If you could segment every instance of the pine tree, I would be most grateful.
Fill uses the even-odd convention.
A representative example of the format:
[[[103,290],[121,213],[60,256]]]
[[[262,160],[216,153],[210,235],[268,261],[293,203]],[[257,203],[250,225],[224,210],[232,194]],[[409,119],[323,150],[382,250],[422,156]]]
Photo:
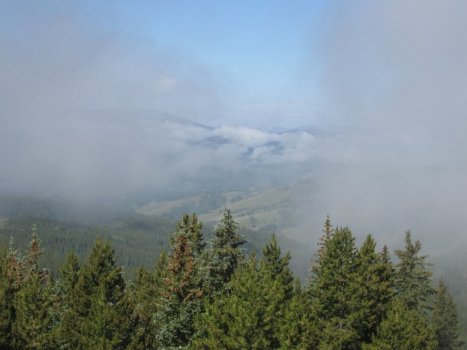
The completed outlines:
[[[69,296],[76,285],[78,281],[79,276],[80,266],[79,260],[74,251],[70,251],[66,258],[65,264],[61,266],[60,271],[60,278],[59,285],[63,295],[65,296]]]
[[[293,292],[294,286],[293,284],[294,280],[292,273],[289,268],[289,265],[291,257],[290,252],[288,252],[283,256],[280,248],[277,242],[275,234],[273,234],[271,239],[269,243],[267,243],[263,249],[263,257],[261,261],[261,267],[264,273],[269,273],[273,279],[278,280],[283,287],[287,298],[291,297]]]
[[[238,233],[239,229],[239,225],[234,220],[230,209],[226,208],[224,211],[223,217],[220,224],[215,230],[211,250],[207,258],[209,266],[209,279],[211,286],[212,292],[219,292],[223,287],[231,278],[237,267],[244,257],[242,249],[242,245],[246,242],[243,236]]]
[[[129,342],[130,328],[128,315],[132,313],[130,306],[125,294],[125,282],[122,275],[122,269],[116,265],[114,252],[108,242],[98,239],[95,244],[87,261],[79,270],[78,278],[74,286],[65,297],[68,302],[62,316],[59,335],[62,349],[124,349]],[[70,267],[62,270],[67,271],[75,269]],[[75,264],[67,264],[72,266]]]
[[[243,265],[239,267],[227,287],[228,293],[221,294],[210,304],[206,306],[205,312],[197,319],[196,326],[198,331],[192,345],[192,349],[281,349],[281,328],[285,319],[285,314],[290,298],[289,294],[290,283],[286,283],[289,272],[287,272],[288,267],[282,265],[288,258],[280,256],[277,258],[266,258],[259,262],[253,257]],[[281,264],[280,275],[275,275],[271,272]],[[273,247],[275,243],[269,243],[269,248]],[[276,247],[268,250],[276,251]]]
[[[367,350],[432,350],[436,349],[437,344],[434,333],[427,324],[421,314],[416,310],[408,308],[407,304],[396,300],[391,306],[389,310],[386,318],[379,326],[376,334],[373,338],[371,344],[365,344],[362,349]]]
[[[12,280],[11,275],[12,263],[15,263],[16,259],[16,254],[10,249],[5,255],[0,258],[0,349],[11,349],[13,340],[12,335],[12,329],[15,319],[15,314],[14,303],[15,295],[18,289],[15,287],[14,280]]]
[[[158,326],[158,340],[164,347],[179,346],[185,346],[189,343],[194,331],[193,323],[194,319],[202,310],[203,298],[205,296],[203,274],[200,268],[203,264],[202,257],[204,246],[202,234],[202,225],[195,214],[191,216],[185,214],[177,225],[177,229],[171,239],[171,251],[167,263],[167,272],[164,277],[161,301],[155,316],[155,321]]]
[[[311,306],[312,319],[320,331],[320,348],[326,349],[337,348],[356,349],[359,345],[359,335],[357,329],[358,314],[360,301],[357,296],[360,287],[357,281],[359,269],[354,237],[348,228],[337,228],[332,236],[326,243],[324,247],[324,253],[318,261],[313,274],[311,283],[308,289],[308,293]]]
[[[457,316],[456,308],[452,298],[446,288],[444,281],[440,280],[436,292],[433,313],[433,318],[432,322],[438,345],[436,349],[439,350],[452,350],[463,349],[464,344],[460,337]]]
[[[47,271],[39,271],[38,262],[39,257],[42,252],[37,234],[37,228],[33,226],[31,239],[27,255],[23,256],[19,251],[15,250],[11,239],[8,251],[1,265],[0,288],[0,348],[30,348],[31,344],[35,344],[36,348],[43,348],[45,338],[49,336],[49,329],[52,325],[50,311],[45,304],[44,294],[48,291],[47,284],[52,281]]]
[[[39,258],[43,253],[37,232],[37,226],[33,224],[32,231],[32,238],[30,242],[27,256],[23,264],[23,268],[25,271],[25,279],[29,276],[37,273],[38,271]]]
[[[387,248],[380,254],[375,252],[376,243],[371,235],[368,235],[358,252],[358,270],[356,283],[360,286],[356,290],[356,296],[359,303],[357,306],[357,315],[355,319],[355,325],[361,341],[366,342],[370,342],[371,338],[375,333],[378,326],[385,316],[389,305],[393,297],[393,285],[394,275],[393,268],[388,255]]]
[[[15,347],[19,349],[56,349],[53,339],[53,331],[55,326],[52,311],[53,295],[54,291],[53,286],[53,282],[48,275],[41,275],[36,273],[29,276],[24,282],[23,286],[16,295],[15,302],[16,318],[13,329]]]
[[[326,217],[322,232],[322,235],[319,240],[318,244],[318,248],[314,258],[311,263],[310,270],[311,276],[312,278],[319,268],[320,261],[324,256],[327,242],[331,239],[335,231],[330,218],[329,213]]]
[[[334,230],[329,214],[327,214],[323,229],[323,234],[320,239],[318,245],[318,258],[322,258],[325,252],[325,246],[327,242],[328,241],[329,241],[334,233]]]
[[[316,349],[318,345],[318,334],[319,330],[315,321],[310,313],[311,307],[311,302],[305,293],[302,293],[299,288],[294,288],[294,293],[292,297],[285,308],[283,319],[281,321],[279,337],[280,343],[280,349],[284,350],[293,349]]]
[[[431,280],[432,272],[427,269],[427,256],[420,256],[421,244],[419,240],[412,244],[410,231],[407,231],[405,237],[405,249],[394,251],[399,259],[399,263],[396,265],[395,286],[398,298],[405,302],[409,308],[421,311],[427,311],[430,307],[430,299],[435,292],[431,285]]]
[[[155,349],[158,348],[157,336],[158,332],[158,328],[153,319],[153,315],[157,313],[158,309],[158,302],[161,296],[163,279],[165,275],[165,271],[167,264],[167,255],[162,251],[152,273],[148,271],[144,268],[140,268],[137,272],[135,282],[131,287],[130,296],[133,306],[132,322],[134,325],[134,332],[128,349],[135,350]]]

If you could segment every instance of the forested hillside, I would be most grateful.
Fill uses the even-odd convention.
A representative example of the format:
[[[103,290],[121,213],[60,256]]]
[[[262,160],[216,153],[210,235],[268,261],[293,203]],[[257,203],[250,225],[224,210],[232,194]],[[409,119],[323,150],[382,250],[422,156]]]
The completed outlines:
[[[171,236],[167,251],[153,257],[155,264],[150,268],[141,267],[132,281],[125,279],[118,257],[108,239],[98,238],[83,259],[71,251],[55,276],[40,259],[50,254],[42,248],[39,229],[34,225],[28,248],[21,253],[13,244],[4,246],[0,261],[0,349],[7,349],[292,349],[463,349],[455,305],[443,280],[434,281],[427,256],[423,254],[421,243],[413,240],[409,231],[405,236],[405,245],[394,252],[394,260],[386,247],[379,247],[370,235],[359,246],[348,227],[333,227],[327,218],[315,255],[309,257],[310,269],[307,279],[299,280],[290,269],[290,253],[283,253],[274,234],[259,254],[245,252],[246,242],[228,208],[210,240],[204,238],[202,224],[195,215],[183,215]]]
[[[19,249],[26,250],[31,234],[31,229],[34,225],[40,233],[41,244],[47,253],[40,257],[40,263],[49,268],[52,274],[57,275],[59,268],[64,262],[69,251],[73,250],[80,259],[84,258],[92,248],[96,237],[109,240],[117,255],[117,264],[124,267],[124,273],[127,278],[133,279],[139,266],[152,267],[154,263],[154,258],[169,247],[169,237],[176,226],[176,219],[169,215],[165,216],[151,216],[134,213],[130,208],[126,208],[120,205],[116,206],[99,207],[94,204],[90,206],[57,199],[50,199],[27,196],[0,196],[0,247],[7,247],[11,242]],[[241,231],[248,241],[244,248],[248,251],[260,251],[262,246],[274,228],[269,225],[257,230],[253,230],[242,226]],[[280,240],[286,249],[297,251],[297,258],[306,255],[299,242],[280,235]],[[203,225],[203,234],[209,238],[213,231],[213,224]],[[296,272],[302,274],[307,272],[298,263],[296,258]]]

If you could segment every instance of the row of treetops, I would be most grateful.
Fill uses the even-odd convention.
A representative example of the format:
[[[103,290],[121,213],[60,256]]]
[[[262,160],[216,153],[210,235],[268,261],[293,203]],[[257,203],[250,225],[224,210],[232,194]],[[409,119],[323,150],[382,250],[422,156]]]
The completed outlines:
[[[397,261],[393,263],[387,247],[377,252],[375,240],[370,236],[357,248],[352,232],[347,228],[334,228],[327,217],[316,254],[311,258],[309,279],[303,283],[294,277],[289,267],[290,253],[283,254],[273,234],[260,255],[247,256],[243,248],[245,241],[230,211],[226,208],[223,218],[213,233],[213,238],[207,245],[202,234],[202,225],[196,215],[183,215],[172,236],[169,252],[161,254],[153,269],[140,268],[134,281],[126,281],[109,242],[98,239],[86,260],[82,261],[71,251],[56,278],[38,263],[42,252],[35,228],[28,252],[23,255],[11,245],[0,260],[0,349],[319,349],[397,349],[401,350],[460,349],[464,346],[459,335],[455,306],[443,282],[434,287],[426,256],[420,255],[421,245],[419,241],[413,242],[409,231],[405,234],[405,248],[394,251]]]

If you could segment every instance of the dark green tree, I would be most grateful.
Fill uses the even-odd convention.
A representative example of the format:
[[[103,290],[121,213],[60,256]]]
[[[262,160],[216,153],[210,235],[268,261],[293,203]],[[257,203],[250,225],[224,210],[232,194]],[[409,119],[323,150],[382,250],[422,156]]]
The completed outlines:
[[[163,347],[187,346],[194,332],[193,320],[201,311],[205,294],[204,287],[204,279],[205,273],[200,268],[205,264],[202,260],[204,246],[202,232],[202,225],[195,214],[191,216],[185,214],[177,225],[177,229],[171,239],[171,251],[167,263],[167,271],[164,277],[160,304],[155,315],[155,321],[158,326],[158,340]]]
[[[74,286],[64,298],[68,301],[62,316],[59,335],[60,344],[61,348],[70,349],[124,349],[129,342],[129,338],[131,334],[129,315],[133,314],[125,294],[125,284],[121,268],[117,266],[114,253],[108,241],[97,239],[90,255],[85,264],[80,268],[78,278]]]
[[[78,346],[78,341],[79,335],[74,327],[80,316],[79,311],[81,311],[84,318],[87,309],[77,310],[79,303],[77,291],[75,289],[79,278],[80,270],[80,263],[78,258],[74,252],[70,251],[67,256],[65,262],[60,268],[60,277],[57,284],[58,286],[58,302],[59,306],[58,315],[59,322],[54,334],[55,341],[62,347],[66,349],[72,349],[72,344]]]
[[[132,322],[134,323],[134,333],[132,337],[131,343],[128,348],[134,350],[154,349],[158,348],[157,336],[158,334],[158,328],[156,322],[154,322],[153,317],[158,311],[158,303],[161,297],[162,289],[167,267],[167,255],[162,251],[152,273],[148,271],[144,268],[140,268],[137,273],[135,281],[130,290],[130,295],[133,306]]]
[[[427,269],[427,255],[420,255],[421,245],[420,241],[412,242],[410,231],[407,231],[405,237],[405,248],[402,250],[396,250],[395,252],[399,260],[396,266],[395,285],[397,296],[399,299],[406,303],[409,308],[424,312],[431,308],[430,304],[431,298],[434,293],[431,280],[432,272]]]
[[[210,304],[206,306],[205,312],[197,319],[196,326],[198,331],[192,345],[192,349],[280,349],[281,327],[289,299],[288,293],[289,285],[284,285],[284,279],[280,276],[273,276],[271,272],[274,268],[264,260],[260,262],[253,256],[249,261],[239,267],[227,287],[228,293],[221,294]]]
[[[13,248],[12,240],[3,264],[2,271],[0,293],[2,297],[0,313],[0,347],[16,349],[26,349],[31,348],[44,349],[49,344],[53,325],[52,313],[50,307],[53,282],[47,270],[39,271],[39,265],[38,261],[42,251],[36,229],[33,225],[32,236],[27,254],[23,256]]]
[[[318,269],[319,269],[320,261],[324,256],[327,243],[332,237],[335,231],[333,226],[329,215],[327,215],[325,221],[322,232],[322,236],[320,238],[318,242],[318,247],[317,251],[314,256],[314,259],[312,259],[310,267],[311,278],[313,278]]]
[[[13,343],[13,331],[12,331],[16,316],[16,313],[14,305],[15,296],[19,289],[18,272],[20,263],[18,253],[13,250],[12,243],[10,243],[10,248],[6,254],[0,258],[0,337],[0,349],[12,349]]]
[[[323,234],[320,239],[318,243],[318,249],[317,256],[318,254],[318,259],[322,257],[324,254],[327,241],[329,241],[334,233],[334,229],[329,215],[327,215],[326,218],[323,229]]]
[[[280,349],[286,350],[291,349],[316,349],[318,345],[318,334],[319,330],[317,325],[310,312],[311,308],[311,302],[306,294],[302,292],[299,288],[295,288],[294,293],[287,305],[284,312],[284,316],[281,321],[279,337],[280,343]]]
[[[394,277],[394,271],[386,248],[382,253],[375,252],[376,243],[371,235],[368,235],[358,252],[356,265],[359,267],[356,276],[356,282],[359,288],[356,288],[356,297],[359,301],[356,311],[355,325],[361,341],[368,343],[376,332],[378,326],[385,316],[390,303],[393,297]]]
[[[263,256],[260,263],[263,273],[269,273],[273,279],[278,281],[282,285],[287,299],[291,298],[294,287],[294,278],[290,270],[289,265],[291,258],[289,251],[283,256],[275,235],[273,233],[271,240],[267,243],[263,249]]]
[[[66,297],[70,296],[72,291],[76,285],[78,281],[80,268],[80,264],[79,260],[74,251],[70,251],[66,258],[65,263],[61,266],[60,271],[60,275],[59,286],[63,295]]]
[[[242,261],[244,257],[242,246],[246,242],[243,236],[239,234],[239,226],[234,220],[230,209],[226,208],[223,213],[223,217],[220,224],[215,229],[211,248],[208,259],[209,263],[209,279],[213,292],[217,292],[221,290],[226,283],[230,280],[238,265]]]
[[[258,261],[254,255],[247,262],[239,266],[223,293],[219,295],[206,306],[206,311],[197,319],[196,326],[198,331],[192,345],[196,349],[217,349],[221,348],[230,349],[276,349],[281,348],[281,338],[288,339],[294,330],[284,330],[285,315],[292,298],[294,290],[294,279],[289,268],[290,254],[282,255],[274,235],[270,242],[264,247],[262,260]]]
[[[22,287],[16,295],[15,302],[16,319],[13,327],[14,341],[15,348],[20,349],[57,349],[53,339],[53,332],[56,325],[53,318],[54,286],[51,277],[46,274],[33,273],[23,283]]]
[[[408,308],[405,302],[396,301],[390,307],[386,318],[379,326],[376,334],[373,338],[371,344],[364,344],[362,350],[432,350],[436,349],[437,343],[434,333],[425,321],[422,315],[416,310]]]
[[[460,337],[459,330],[456,308],[451,296],[447,290],[444,282],[440,280],[436,292],[433,311],[433,318],[432,322],[438,345],[436,349],[439,350],[455,350],[464,348],[464,344]]]
[[[354,349],[359,348],[359,336],[358,327],[360,303],[358,299],[360,285],[358,279],[359,268],[358,263],[358,254],[355,244],[355,239],[348,228],[337,228],[331,238],[326,241],[323,254],[318,260],[313,270],[312,279],[307,292],[309,296],[312,316],[311,320],[316,323],[315,327],[320,328],[320,348],[325,349],[337,348]]]

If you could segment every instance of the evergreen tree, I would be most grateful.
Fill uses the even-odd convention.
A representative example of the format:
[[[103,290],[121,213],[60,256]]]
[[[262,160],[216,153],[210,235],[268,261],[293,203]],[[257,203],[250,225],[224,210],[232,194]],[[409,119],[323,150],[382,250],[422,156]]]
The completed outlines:
[[[38,259],[42,252],[37,234],[37,230],[34,225],[27,255],[23,256],[13,248],[13,240],[10,241],[10,246],[2,267],[2,271],[0,293],[2,297],[0,304],[0,347],[23,349],[32,348],[43,349],[49,342],[51,329],[53,324],[49,305],[51,290],[49,286],[52,281],[46,270],[39,272]]]
[[[275,276],[270,272],[274,271],[275,266],[270,265],[271,262],[288,261],[288,259],[281,256],[277,259],[265,259],[260,262],[253,256],[247,263],[239,267],[227,287],[228,293],[221,294],[210,304],[206,306],[205,312],[197,319],[196,326],[198,331],[192,345],[192,349],[276,349],[281,348],[281,327],[284,321],[286,308],[290,299],[288,294],[290,285],[285,282],[286,268],[284,267],[280,275]],[[269,247],[275,245],[270,243]]]
[[[356,283],[360,286],[356,290],[356,296],[359,301],[357,308],[357,315],[355,321],[356,328],[361,341],[369,343],[371,338],[375,333],[378,326],[385,316],[389,305],[393,297],[393,283],[394,275],[393,268],[386,249],[380,254],[375,252],[376,243],[370,234],[364,242],[358,252],[357,261],[358,270]]]
[[[62,294],[66,297],[70,296],[71,293],[78,281],[79,276],[80,266],[79,260],[74,251],[70,251],[66,258],[65,264],[61,266],[60,271],[60,279],[59,284]]]
[[[284,289],[287,298],[291,297],[293,292],[294,286],[293,284],[294,280],[293,276],[289,268],[289,265],[291,257],[289,251],[283,256],[280,248],[277,242],[275,234],[273,234],[270,242],[266,244],[263,250],[263,256],[261,262],[261,268],[264,273],[269,273],[273,279],[278,280]]]
[[[396,300],[391,306],[388,312],[387,317],[379,326],[376,335],[374,336],[371,344],[365,344],[362,350],[432,350],[436,349],[437,344],[434,333],[426,323],[424,319],[418,311],[408,308],[407,304]]]
[[[171,239],[171,251],[167,263],[167,272],[164,278],[161,301],[155,316],[155,321],[158,326],[158,340],[164,347],[177,346],[186,346],[189,342],[194,331],[193,323],[195,316],[201,312],[205,293],[204,286],[203,274],[200,268],[203,266],[202,255],[204,244],[202,238],[202,225],[195,214],[191,216],[185,214],[177,225],[177,229]]]
[[[284,350],[293,349],[316,349],[318,345],[318,326],[310,313],[311,307],[311,302],[305,293],[302,293],[299,288],[295,288],[294,293],[290,301],[287,305],[284,312],[284,316],[281,321],[279,337],[280,343],[280,349]]]
[[[158,302],[161,296],[163,279],[165,275],[167,264],[167,256],[163,251],[158,260],[152,273],[141,267],[137,273],[135,282],[132,286],[130,294],[133,305],[133,310],[132,321],[134,324],[134,331],[131,342],[128,348],[134,350],[154,349],[158,347],[157,337],[158,331],[157,325],[153,320],[153,315],[157,313],[158,309]]]
[[[456,309],[455,305],[443,281],[441,280],[438,285],[436,292],[433,313],[433,327],[436,337],[438,343],[437,350],[455,350],[464,348],[464,344],[460,337]]]
[[[239,229],[239,225],[234,220],[230,209],[226,207],[220,225],[215,228],[209,259],[209,266],[210,276],[209,278],[212,290],[215,292],[220,291],[226,283],[230,280],[238,265],[244,257],[242,249],[242,245],[246,242],[243,236],[238,233]]]
[[[357,330],[359,317],[359,309],[358,290],[360,286],[357,278],[359,270],[355,240],[349,228],[337,228],[332,236],[326,243],[324,247],[324,253],[317,262],[308,291],[311,306],[312,320],[321,331],[319,335],[320,339],[320,348],[325,349],[338,348],[355,349],[359,348],[359,335]]]
[[[15,302],[16,318],[13,329],[14,338],[14,344],[17,349],[56,349],[53,339],[53,329],[55,325],[52,312],[53,308],[52,304],[54,300],[53,295],[53,282],[49,275],[41,275],[36,273],[29,276],[24,282],[23,286],[16,295]]]
[[[15,295],[18,290],[14,276],[11,272],[17,260],[15,252],[11,249],[6,254],[0,258],[0,349],[11,349],[13,341],[12,333],[12,329],[15,319],[15,314],[14,303]]]
[[[394,251],[399,259],[399,262],[396,266],[395,285],[398,298],[405,302],[409,308],[421,311],[427,311],[430,307],[430,299],[435,292],[431,285],[431,280],[432,272],[427,269],[426,255],[424,256],[419,255],[421,249],[421,245],[420,241],[412,242],[410,231],[407,231],[405,237],[405,249]]]
[[[13,248],[13,241],[11,240],[8,252],[2,263],[2,273],[0,277],[0,292],[1,296],[0,309],[0,348],[12,349],[19,348],[45,348],[44,339],[49,336],[49,329],[52,325],[49,310],[45,304],[49,297],[44,297],[46,286],[51,279],[47,271],[39,272],[38,261],[41,251],[36,229],[34,225],[27,255],[23,256]]]
[[[79,271],[78,278],[73,288],[65,298],[68,302],[62,316],[59,335],[60,346],[65,349],[124,349],[129,340],[130,332],[130,327],[128,315],[132,315],[125,293],[125,284],[122,274],[122,269],[116,265],[115,256],[109,243],[98,238],[87,261]],[[63,271],[71,269],[63,267]],[[67,264],[72,266],[75,264]]]
[[[131,342],[128,348],[133,350],[142,349],[140,350],[156,348],[156,340],[157,332],[151,316],[157,311],[153,306],[157,298],[154,294],[154,284],[153,277],[150,272],[143,268],[141,268],[137,271],[135,283],[131,285],[129,293],[133,308],[132,321],[134,324],[134,332],[132,335]]]
[[[331,238],[334,233],[334,230],[329,214],[327,214],[323,229],[323,234],[320,239],[318,245],[318,251],[317,253],[318,259],[322,258],[325,252],[325,248],[326,244]]]
[[[322,231],[322,235],[319,240],[317,252],[315,254],[315,258],[312,260],[310,268],[311,277],[313,278],[318,269],[319,269],[320,261],[324,256],[327,243],[332,237],[335,231],[333,226],[329,215],[327,215],[325,221],[324,226]]]

